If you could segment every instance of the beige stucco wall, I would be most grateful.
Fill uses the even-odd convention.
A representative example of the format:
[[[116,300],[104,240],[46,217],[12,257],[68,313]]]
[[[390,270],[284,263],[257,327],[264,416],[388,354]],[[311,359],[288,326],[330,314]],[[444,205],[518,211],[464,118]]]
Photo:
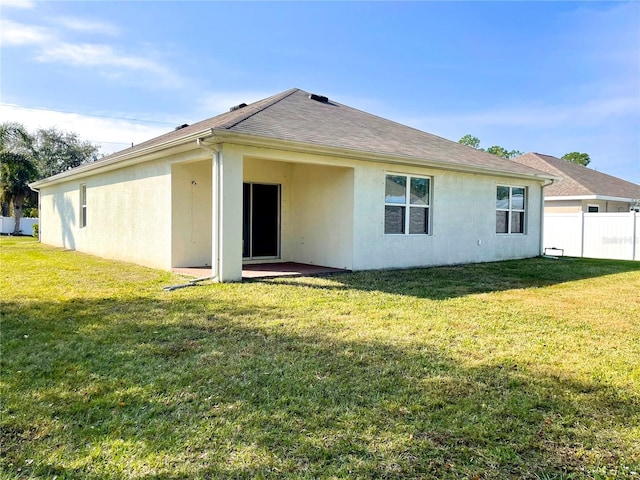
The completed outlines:
[[[216,191],[216,178],[211,153],[200,149],[45,188],[41,192],[41,237],[43,242],[108,257],[166,269],[176,266],[215,264],[216,245],[220,246],[219,271],[221,280],[240,280],[242,272],[242,185],[244,181],[282,184],[281,241],[281,259],[356,270],[452,264],[530,257],[540,254],[540,217],[541,187],[539,183],[413,166],[394,165],[276,149],[225,144],[220,147],[220,192]],[[431,235],[384,235],[385,176],[388,172],[432,177]],[[523,235],[496,235],[495,230],[495,197],[497,184],[527,187],[527,232]],[[88,224],[86,228],[78,228],[80,183],[87,184]],[[216,218],[218,196],[223,200],[219,210],[219,227]]]
[[[290,257],[292,261],[346,269],[353,269],[353,250],[354,220],[353,216],[354,196],[354,188],[353,184],[354,172],[353,168],[327,167],[318,165],[294,164],[292,182],[292,223],[290,243]]]
[[[355,170],[354,249],[354,269],[370,269],[453,264],[531,257],[540,254],[540,213],[541,189],[539,183],[481,175],[477,175],[414,167],[392,167],[382,164],[361,165]],[[432,177],[431,235],[384,235],[384,198],[386,173],[412,174]],[[499,185],[527,187],[527,229],[524,235],[498,235],[495,231],[496,187]]]
[[[630,206],[629,202],[622,202],[599,200],[582,200],[582,206],[583,210],[586,214],[588,211],[588,206],[593,205],[599,205],[599,213],[625,213],[629,212]]]
[[[398,166],[317,155],[246,146],[240,153],[244,155],[244,181],[282,183],[282,259],[360,270],[368,269],[453,264],[530,257],[540,254],[541,185],[537,182],[453,172],[419,167]],[[388,172],[431,176],[433,189],[431,235],[384,235],[384,200],[385,176]],[[495,198],[497,185],[523,186],[527,188],[527,232],[523,235],[499,235],[495,233]],[[235,239],[241,239],[241,229],[238,225]]]
[[[561,200],[551,201],[545,200],[544,204],[545,206],[545,213],[574,213],[582,211],[582,202],[579,200]]]
[[[353,225],[353,169],[287,161],[281,161],[247,158],[244,162],[244,182],[279,184],[281,188],[281,214],[280,219],[281,241],[281,260],[320,265],[348,269],[352,269]]]
[[[545,213],[570,213],[583,212],[588,213],[588,206],[595,205],[599,206],[599,213],[624,213],[629,211],[631,205],[627,202],[620,202],[592,199],[594,200],[585,200],[578,199],[574,200],[545,200]]]
[[[44,188],[40,191],[41,219],[41,242],[105,257],[161,268],[170,268],[171,199],[170,190],[171,185],[170,166],[166,160],[158,160],[87,177]],[[80,202],[79,186],[86,183],[87,209],[87,227],[79,228]]]
[[[171,209],[172,231],[171,249],[172,253],[171,267],[212,266],[212,159],[208,160],[173,164],[171,172],[171,187],[172,205]]]

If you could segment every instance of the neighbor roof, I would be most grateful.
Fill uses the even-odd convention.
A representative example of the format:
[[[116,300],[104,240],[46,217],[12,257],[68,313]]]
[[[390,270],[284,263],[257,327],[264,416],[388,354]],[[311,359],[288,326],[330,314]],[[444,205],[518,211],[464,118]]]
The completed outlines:
[[[312,98],[311,93],[295,88],[213,117],[169,132],[165,134],[103,158],[91,166],[84,166],[87,170],[98,167],[101,162],[112,164],[135,155],[166,144],[171,144],[194,135],[221,132],[250,136],[256,139],[282,140],[312,146],[344,149],[356,152],[387,155],[437,163],[523,176],[535,176],[546,179],[549,175],[522,164],[501,158],[457,143],[359,110],[322,97],[318,100]],[[34,184],[36,187],[49,181],[45,180]],[[73,171],[68,171],[58,176],[66,176]]]
[[[604,196],[630,200],[640,198],[640,185],[635,184],[613,176],[564,160],[552,156],[536,153],[528,153],[512,160],[518,163],[538,169],[560,178],[560,180],[545,189],[545,197],[565,196],[569,197],[590,196]]]

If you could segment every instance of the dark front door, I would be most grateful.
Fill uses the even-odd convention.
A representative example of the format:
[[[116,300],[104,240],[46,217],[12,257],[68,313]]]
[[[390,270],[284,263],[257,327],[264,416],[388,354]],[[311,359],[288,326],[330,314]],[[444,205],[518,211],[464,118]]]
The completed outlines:
[[[279,247],[280,185],[249,183],[243,183],[243,258],[254,258],[267,257],[274,258],[279,256]]]

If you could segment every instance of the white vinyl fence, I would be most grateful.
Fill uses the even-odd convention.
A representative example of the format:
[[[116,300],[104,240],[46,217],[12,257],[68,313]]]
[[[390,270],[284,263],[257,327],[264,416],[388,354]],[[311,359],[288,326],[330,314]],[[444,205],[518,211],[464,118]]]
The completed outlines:
[[[563,249],[566,256],[630,260],[640,260],[640,213],[636,212],[620,213],[557,213],[544,215],[544,249]],[[547,250],[547,253],[557,254],[560,252]]]
[[[32,235],[33,231],[33,225],[39,223],[39,218],[27,218],[23,217],[20,221],[20,229],[23,235]],[[12,217],[8,217],[0,216],[0,233],[5,234],[12,234],[14,230],[15,224],[15,219]]]

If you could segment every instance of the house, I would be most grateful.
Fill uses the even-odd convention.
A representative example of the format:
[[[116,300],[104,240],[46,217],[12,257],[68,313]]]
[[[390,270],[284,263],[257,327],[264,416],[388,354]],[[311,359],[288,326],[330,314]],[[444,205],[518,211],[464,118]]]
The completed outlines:
[[[245,263],[289,261],[352,270],[399,268],[490,261],[538,256],[541,252],[543,188],[553,177],[530,167],[494,156],[294,88],[248,105],[241,104],[220,115],[176,130],[101,159],[32,184],[40,193],[41,242],[162,269],[197,266],[211,267],[211,275],[221,281],[240,281]]]
[[[569,256],[629,260],[640,260],[640,217],[637,213],[640,209],[640,185],[635,184],[555,157],[534,153],[529,153],[513,159],[517,163],[538,169],[556,177],[554,184],[545,188],[544,209],[543,246],[550,252]]]
[[[548,173],[558,178],[557,182],[545,189],[545,213],[560,213],[583,212],[587,213],[602,212],[628,212],[633,209],[640,209],[640,185],[635,184],[594,170],[586,167],[551,156],[537,153],[528,153],[512,160],[519,163]]]

